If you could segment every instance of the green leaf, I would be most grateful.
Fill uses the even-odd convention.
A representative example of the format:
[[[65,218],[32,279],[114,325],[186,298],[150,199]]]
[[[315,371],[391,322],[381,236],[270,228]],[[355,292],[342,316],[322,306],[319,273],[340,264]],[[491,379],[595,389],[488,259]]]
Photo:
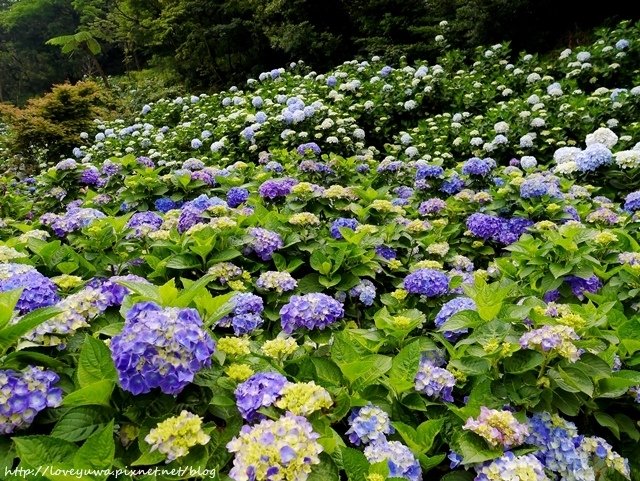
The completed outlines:
[[[201,263],[196,257],[184,254],[179,254],[181,255],[176,255],[170,258],[165,267],[178,270],[187,270],[196,268],[201,267]]]
[[[321,453],[319,457],[321,462],[317,465],[313,466],[308,478],[307,481],[339,481],[340,478],[338,469],[331,457],[325,453]]]
[[[160,304],[160,299],[159,288],[152,284],[144,282],[138,282],[122,280],[117,281],[117,283],[126,287],[135,293],[144,298],[155,302]]]
[[[114,388],[114,382],[106,380],[101,380],[73,392],[65,396],[62,404],[68,407],[86,405],[98,405],[109,406],[111,394]]]
[[[22,436],[13,438],[18,456],[25,465],[32,467],[37,467],[45,465],[50,465],[72,459],[75,454],[77,447],[73,443],[50,436]]]
[[[319,281],[319,274],[315,273],[310,273],[312,274],[308,274],[298,281],[298,289],[300,293],[304,294],[323,291],[324,289],[323,285]]]
[[[430,340],[426,338],[419,338],[406,346],[393,358],[391,368],[389,372],[389,382],[393,389],[398,393],[403,393],[413,388],[416,374],[422,353],[435,349],[435,344]]]
[[[471,464],[480,463],[497,458],[503,454],[502,449],[490,448],[482,438],[474,433],[464,432],[455,439],[456,450],[463,458],[462,464],[466,466]]]
[[[608,414],[602,411],[598,411],[594,413],[594,417],[599,424],[604,427],[608,428],[614,435],[619,441],[620,438],[620,430],[618,424],[614,418]]]
[[[74,459],[74,466],[79,468],[106,469],[111,467],[113,463],[115,452],[114,434],[113,433],[114,424],[113,420],[104,427],[90,436],[75,454]]]
[[[529,350],[522,350],[516,352],[510,357],[504,359],[503,362],[504,368],[506,372],[514,374],[520,374],[532,370],[541,365],[544,359],[543,355],[537,351]]]
[[[183,308],[189,306],[194,299],[201,294],[206,291],[206,287],[213,279],[213,277],[209,275],[205,275],[196,281],[189,284],[180,294],[172,305],[176,307],[181,307]],[[185,280],[182,281],[185,283]]]
[[[111,352],[104,342],[87,335],[79,357],[77,375],[80,387],[85,387],[102,380],[106,380],[115,382],[117,379],[117,373],[111,356]]]
[[[172,306],[174,302],[178,297],[179,291],[176,287],[175,283],[175,279],[172,278],[166,283],[158,288],[158,291],[162,305],[168,306]]]
[[[427,420],[419,425],[416,430],[417,435],[416,439],[421,448],[422,452],[428,452],[432,447],[436,437],[442,430],[444,425],[444,417],[439,419]]]
[[[55,307],[46,307],[32,311],[21,318],[19,322],[15,324],[9,325],[0,330],[0,354],[4,352],[12,346],[23,336],[44,322],[62,312],[61,310]]]
[[[12,317],[16,305],[22,293],[23,288],[19,288],[3,292],[0,293],[0,329],[4,328],[8,324]]]
[[[342,461],[342,466],[347,475],[349,481],[367,481],[367,477],[369,470],[369,463],[363,453],[355,449],[347,447],[342,447],[341,451]]]
[[[109,419],[109,414],[104,408],[93,406],[81,406],[69,410],[57,423],[51,432],[51,436],[71,442],[76,442],[86,439],[95,432],[106,425]]]

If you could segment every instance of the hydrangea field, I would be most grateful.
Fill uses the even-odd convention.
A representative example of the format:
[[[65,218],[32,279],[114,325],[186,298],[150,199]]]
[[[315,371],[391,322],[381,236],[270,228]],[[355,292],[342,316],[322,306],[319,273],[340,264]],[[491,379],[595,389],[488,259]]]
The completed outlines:
[[[95,132],[83,132],[70,156],[30,177],[6,172],[0,188],[0,478],[23,479],[8,469],[48,467],[105,470],[73,479],[116,480],[111,470],[157,467],[211,470],[219,481],[421,481],[562,481],[640,480],[640,26],[622,22],[618,28],[598,31],[593,43],[545,56],[511,52],[507,43],[479,49],[472,60],[447,47],[447,25],[442,23],[442,55],[436,64],[399,62],[392,67],[379,58],[345,63],[323,75],[298,62],[217,94],[179,97],[146,104],[135,121],[95,121]],[[199,478],[177,470],[174,474],[121,475],[117,479],[154,481]],[[58,481],[71,479],[54,472],[31,474],[28,479]]]

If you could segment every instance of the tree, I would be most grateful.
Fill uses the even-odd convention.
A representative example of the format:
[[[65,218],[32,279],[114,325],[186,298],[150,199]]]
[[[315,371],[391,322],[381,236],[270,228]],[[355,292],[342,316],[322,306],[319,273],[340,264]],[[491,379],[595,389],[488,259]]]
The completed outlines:
[[[104,82],[106,88],[110,88],[108,78],[97,58],[101,51],[101,46],[91,33],[84,31],[80,31],[75,34],[60,36],[49,39],[46,43],[48,45],[53,45],[61,47],[62,53],[72,55],[79,51],[83,52],[88,56]]]

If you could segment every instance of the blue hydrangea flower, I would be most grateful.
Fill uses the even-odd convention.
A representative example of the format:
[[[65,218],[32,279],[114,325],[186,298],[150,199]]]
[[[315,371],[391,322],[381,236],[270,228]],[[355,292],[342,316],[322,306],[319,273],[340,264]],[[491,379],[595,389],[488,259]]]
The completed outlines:
[[[41,274],[33,267],[28,265],[11,263],[0,263],[0,292],[4,292],[16,289],[23,289],[16,306],[17,311],[20,315],[25,314],[35,309],[52,305],[59,301],[56,285],[48,278]]]
[[[450,195],[453,195],[459,192],[465,187],[465,181],[456,174],[454,174],[451,176],[442,183],[440,190]]]
[[[347,228],[351,230],[355,230],[360,223],[355,219],[347,218],[337,218],[332,224],[330,228],[330,232],[331,236],[335,239],[344,239],[339,229],[342,228]]]
[[[126,237],[140,237],[150,232],[156,231],[163,225],[163,219],[156,213],[148,211],[149,212],[139,212],[134,214],[127,223],[126,227],[135,231]]]
[[[296,330],[301,328],[314,329],[323,329],[341,319],[344,315],[343,304],[327,295],[320,293],[312,293],[301,296],[294,295],[287,304],[280,309],[281,323],[284,332],[290,334]]]
[[[391,425],[389,415],[379,407],[370,403],[365,406],[353,409],[348,420],[350,427],[345,434],[348,435],[350,442],[358,446],[386,439],[386,435],[393,434],[395,430]]]
[[[444,174],[444,170],[441,166],[433,165],[419,165],[416,170],[416,174],[415,179],[417,180],[421,180],[429,178],[441,178]]]
[[[369,279],[363,280],[356,286],[349,291],[349,296],[358,298],[363,305],[368,306],[372,306],[376,296],[376,289],[373,283]]]
[[[394,259],[398,256],[397,255],[396,251],[392,248],[387,246],[382,245],[378,245],[375,249],[376,254],[386,260],[390,260]]]
[[[441,367],[444,363],[444,359],[434,356],[423,355],[421,359],[415,379],[415,389],[419,392],[421,392],[433,399],[441,399],[446,402],[453,402],[452,391],[455,386],[455,378],[452,373],[445,368]]]
[[[539,198],[544,196],[561,197],[561,193],[558,187],[559,182],[558,178],[546,176],[542,174],[533,174],[526,177],[520,188],[520,196],[525,199]]]
[[[640,209],[640,191],[635,191],[630,193],[626,196],[624,206],[624,210],[628,212],[634,212]]]
[[[248,293],[236,293],[231,301],[235,305],[232,314],[224,317],[218,321],[217,325],[221,327],[232,327],[235,335],[238,336],[250,333],[259,327],[264,321],[261,316],[264,309],[262,298],[254,294]]]
[[[122,389],[136,395],[147,393],[156,388],[167,394],[177,395],[192,381],[196,373],[201,369],[210,365],[215,346],[214,342],[203,326],[203,322],[195,309],[163,308],[152,302],[138,302],[127,312],[124,327],[120,334],[113,337],[110,346],[111,351]]]
[[[461,311],[468,310],[476,310],[476,305],[474,301],[467,297],[457,297],[445,303],[441,308],[434,320],[435,326],[439,328],[455,314]],[[460,335],[468,332],[468,329],[459,329],[461,330],[445,331],[444,335],[447,340],[454,342]]]
[[[47,408],[58,407],[62,401],[62,389],[53,386],[59,381],[59,377],[55,372],[31,366],[20,372],[9,370],[0,370],[0,435],[9,435],[20,429],[27,428],[33,421],[38,413]]]
[[[603,144],[599,143],[593,143],[584,150],[576,154],[575,161],[579,171],[584,172],[591,172],[596,170],[600,167],[611,164],[613,160],[612,152]]]
[[[242,383],[238,385],[235,391],[236,403],[242,417],[247,421],[252,422],[264,419],[264,416],[258,412],[259,408],[270,406],[281,396],[284,387],[288,381],[283,375],[275,372],[260,372],[253,375],[248,379]]]
[[[238,187],[232,187],[227,193],[227,203],[231,208],[235,208],[246,202],[249,197],[249,193],[247,189],[242,188]]]
[[[203,214],[209,207],[218,206],[227,206],[226,202],[216,197],[208,197],[205,193],[193,200],[188,202],[187,202],[182,206],[178,222],[178,232],[183,233],[187,231],[191,227],[197,224],[205,221]]]
[[[87,286],[95,289],[102,293],[105,297],[107,307],[114,306],[120,306],[124,300],[124,299],[131,291],[126,287],[120,284],[119,281],[128,281],[140,283],[150,284],[145,278],[130,274],[123,276],[113,276],[109,278],[95,278],[88,282]]]
[[[159,198],[154,202],[154,206],[156,210],[162,213],[165,213],[173,209],[175,209],[179,206],[176,202],[169,198],[165,197],[166,198]]]
[[[420,465],[411,451],[408,447],[397,441],[392,441],[380,440],[370,444],[365,448],[364,453],[368,461],[373,464],[378,462],[387,461],[389,469],[389,476],[393,478],[404,478],[410,481],[422,481],[422,473]]]
[[[478,176],[483,177],[489,174],[495,166],[495,161],[489,158],[481,159],[477,157],[473,157],[466,161],[464,163],[462,167],[462,173],[466,175],[473,176]]]
[[[574,295],[581,300],[584,300],[584,292],[592,293],[596,293],[602,287],[602,283],[598,277],[594,275],[586,279],[571,275],[564,278],[564,279],[570,286]]]
[[[528,481],[550,481],[541,462],[532,454],[517,456],[513,453],[509,451],[502,456],[490,462],[478,465],[475,467],[477,475],[473,481],[520,481],[524,479]]]
[[[446,274],[441,271],[433,269],[419,269],[409,275],[404,279],[403,288],[412,294],[418,294],[430,297],[438,297],[447,294],[449,287],[449,280]]]

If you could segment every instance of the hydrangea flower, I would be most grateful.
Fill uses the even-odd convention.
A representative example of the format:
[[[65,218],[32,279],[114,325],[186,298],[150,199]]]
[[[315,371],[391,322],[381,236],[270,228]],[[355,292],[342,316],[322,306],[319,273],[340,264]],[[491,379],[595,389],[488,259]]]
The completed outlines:
[[[364,450],[365,456],[369,462],[373,464],[378,462],[387,461],[389,472],[389,477],[396,478],[404,478],[410,481],[422,481],[422,471],[419,463],[409,448],[398,441],[389,441],[382,439],[374,443],[367,445]]]
[[[472,431],[482,437],[491,445],[495,447],[499,446],[508,449],[518,446],[524,443],[526,438],[529,434],[529,429],[528,424],[520,423],[514,416],[512,412],[505,410],[496,410],[481,406],[480,415],[476,418],[469,417],[463,427],[463,429]]]
[[[233,310],[231,314],[220,319],[217,324],[220,327],[232,327],[235,335],[237,336],[250,333],[259,327],[264,321],[261,316],[264,309],[262,297],[249,293],[237,293],[231,300],[234,306]]]
[[[395,430],[391,425],[389,415],[379,407],[370,403],[365,406],[353,409],[348,420],[350,427],[345,433],[349,437],[349,441],[358,446],[362,444],[367,444],[381,440],[385,440],[387,434],[393,434]]]
[[[211,438],[202,429],[202,418],[188,411],[184,410],[179,415],[169,418],[159,423],[155,428],[151,429],[149,433],[144,439],[147,443],[151,445],[150,452],[157,451],[167,456],[166,461],[168,463],[180,457],[187,455],[190,448],[198,444],[203,445],[207,444]]]
[[[296,415],[308,416],[317,411],[323,409],[328,409],[332,406],[333,402],[330,395],[323,387],[316,385],[314,381],[304,383],[288,383],[283,387],[280,398],[275,403],[276,407],[292,413]]]
[[[363,305],[368,306],[372,306],[376,296],[376,289],[374,285],[370,280],[364,278],[358,285],[354,287],[349,291],[349,295],[352,297],[358,298]]]
[[[249,246],[249,251],[255,252],[263,261],[271,260],[273,253],[284,246],[282,239],[278,233],[262,228],[253,228],[248,231],[251,238]]]
[[[131,291],[126,287],[120,284],[121,281],[151,284],[145,279],[136,275],[129,274],[124,276],[113,276],[109,278],[95,278],[87,283],[87,287],[91,287],[101,292],[106,297],[106,306],[120,306],[124,300],[124,299]]]
[[[228,451],[235,454],[233,465],[229,475],[234,481],[252,481],[272,479],[306,481],[313,465],[320,463],[319,454],[323,451],[322,446],[316,441],[320,436],[313,431],[313,426],[303,417],[288,413],[276,420],[264,420],[253,426],[244,426],[239,435],[233,438],[226,446]]]
[[[630,193],[626,196],[624,206],[624,210],[628,212],[634,212],[640,209],[640,191],[635,191]]]
[[[259,193],[262,198],[272,200],[280,197],[284,197],[290,194],[292,189],[298,182],[296,179],[290,178],[284,178],[280,179],[271,179],[262,183],[259,188]]]
[[[473,157],[466,161],[464,163],[462,167],[462,173],[466,175],[473,176],[478,176],[483,177],[489,174],[496,165],[495,161],[490,158],[481,159],[477,157]]]
[[[207,209],[216,206],[227,206],[226,202],[216,197],[209,198],[205,193],[195,199],[186,203],[182,206],[178,221],[178,232],[183,233],[196,224],[204,222],[205,218],[203,215]]]
[[[432,198],[421,203],[417,211],[422,215],[438,214],[447,207],[446,202],[441,199],[437,198]]]
[[[337,218],[332,224],[330,228],[330,232],[331,236],[335,239],[343,239],[342,233],[340,232],[340,228],[344,228],[352,230],[355,230],[360,223],[355,219],[345,218]]]
[[[227,203],[231,208],[235,208],[246,202],[249,197],[249,193],[247,189],[242,188],[238,187],[232,187],[227,193]]]
[[[544,470],[544,466],[533,454],[529,454],[518,456],[511,452],[506,452],[504,455],[497,459],[479,466],[475,468],[477,474],[473,481],[550,481]]]
[[[344,309],[342,303],[325,294],[319,293],[311,293],[301,296],[295,295],[291,297],[290,301],[281,308],[280,312],[282,329],[285,333],[290,334],[294,331],[301,328],[314,329],[323,329],[341,319],[344,315]]]
[[[42,216],[40,220],[43,224],[51,227],[55,234],[59,237],[63,237],[70,233],[88,226],[96,219],[106,218],[105,214],[95,209],[89,208],[82,208],[75,206],[70,206],[65,214],[59,215],[49,213]]]
[[[585,292],[592,293],[599,291],[602,287],[602,283],[599,278],[595,275],[593,275],[588,278],[583,278],[571,275],[565,277],[563,280],[569,284],[573,293],[578,299],[583,300]]]
[[[16,289],[23,289],[16,306],[16,309],[19,314],[25,314],[35,309],[52,305],[56,303],[59,299],[56,285],[48,278],[41,274],[33,267],[25,264],[5,263],[0,263],[0,292],[4,292]]]
[[[152,232],[156,231],[163,225],[163,219],[157,214],[153,212],[138,212],[133,215],[126,224],[126,227],[135,231],[126,237],[140,237]]]
[[[38,413],[45,409],[58,407],[62,401],[62,390],[54,385],[59,381],[59,377],[55,372],[31,366],[19,372],[12,370],[0,370],[0,435],[9,435],[20,429],[27,428],[33,421]]]
[[[454,315],[461,311],[468,310],[476,310],[476,304],[472,299],[463,296],[452,299],[444,304],[434,319],[434,323],[437,328],[439,328]],[[444,335],[447,340],[454,342],[460,335],[468,332],[468,329],[467,328],[450,331],[445,331]]]
[[[297,287],[297,281],[288,272],[270,271],[262,273],[256,282],[256,286],[260,289],[267,290],[273,290],[281,294],[281,293],[293,290]]]
[[[445,368],[441,367],[445,360],[439,359],[432,356],[423,355],[421,359],[415,379],[415,389],[434,399],[441,399],[446,402],[453,402],[452,391],[455,386],[456,381],[452,373]]]
[[[575,362],[578,360],[582,352],[571,342],[580,338],[570,326],[558,325],[550,326],[548,325],[528,332],[522,335],[519,341],[521,347],[527,349],[536,349],[545,352],[553,350],[570,361]]]
[[[406,291],[412,294],[419,294],[428,297],[438,297],[447,294],[449,287],[449,280],[446,274],[441,271],[433,269],[419,269],[410,274],[404,279],[403,286]]]
[[[235,391],[236,403],[242,417],[246,420],[250,422],[262,419],[264,416],[257,412],[260,408],[270,406],[282,395],[283,388],[288,382],[286,378],[279,373],[271,372],[258,372],[244,382],[238,385]]]
[[[204,327],[198,312],[194,309],[163,308],[152,302],[138,302],[127,312],[123,331],[112,338],[110,348],[118,375],[121,387],[135,395],[147,393],[156,388],[167,394],[177,395],[193,380],[196,373],[202,368],[210,365],[215,346],[214,342]]]
[[[600,167],[611,164],[613,157],[611,152],[604,144],[598,143],[593,143],[584,150],[576,154],[575,159],[576,165],[579,171],[584,172],[591,172],[596,170]]]

